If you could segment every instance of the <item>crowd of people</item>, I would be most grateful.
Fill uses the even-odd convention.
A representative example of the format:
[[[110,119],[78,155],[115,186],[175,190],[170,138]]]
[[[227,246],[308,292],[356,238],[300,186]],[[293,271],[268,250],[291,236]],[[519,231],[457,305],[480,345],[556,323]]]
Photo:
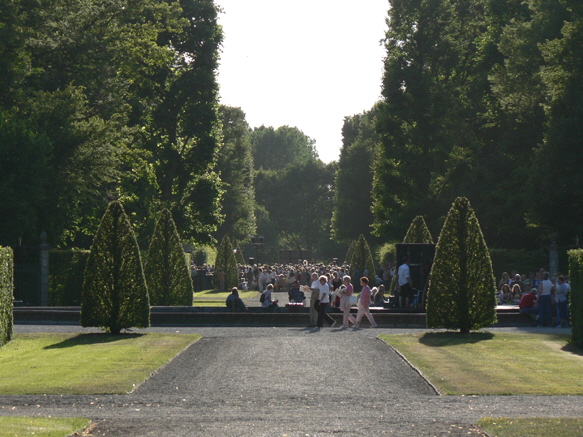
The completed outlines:
[[[551,275],[542,267],[538,272],[531,271],[528,276],[512,271],[510,275],[504,271],[498,285],[498,304],[503,305],[518,305],[521,313],[530,315],[534,319],[533,326],[545,326],[570,327],[570,321],[568,299],[570,288],[569,277],[559,272],[555,275]],[[555,314],[555,321],[553,324],[553,314]]]

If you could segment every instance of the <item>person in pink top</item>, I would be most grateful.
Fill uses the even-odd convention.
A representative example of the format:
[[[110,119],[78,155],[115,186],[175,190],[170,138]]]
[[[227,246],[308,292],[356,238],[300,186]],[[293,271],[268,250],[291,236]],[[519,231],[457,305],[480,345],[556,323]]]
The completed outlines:
[[[358,304],[358,310],[356,319],[356,323],[353,328],[359,328],[361,319],[362,319],[363,315],[366,315],[370,323],[372,329],[373,328],[378,327],[376,323],[370,312],[369,308],[371,300],[371,291],[368,285],[368,277],[363,277],[360,279],[362,288]]]
[[[353,294],[354,289],[351,283],[351,277],[346,274],[343,278],[343,288],[341,287],[339,292],[340,296],[340,302],[339,307],[343,313],[343,323],[342,328],[344,329],[348,328],[349,323],[355,324],[356,320],[350,315],[350,311],[351,307],[350,299]]]

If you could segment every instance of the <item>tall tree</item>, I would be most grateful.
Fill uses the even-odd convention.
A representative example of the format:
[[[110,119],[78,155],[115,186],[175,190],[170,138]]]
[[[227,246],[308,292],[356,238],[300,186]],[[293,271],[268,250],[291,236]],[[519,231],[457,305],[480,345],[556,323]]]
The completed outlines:
[[[427,328],[459,329],[463,334],[490,325],[496,321],[496,286],[490,256],[477,218],[467,198],[458,198],[453,203],[439,237],[431,273],[427,299]]]
[[[244,240],[255,233],[256,229],[255,210],[255,197],[252,150],[250,139],[250,129],[245,119],[245,113],[239,108],[220,106],[220,112],[223,130],[223,144],[218,155],[217,168],[223,183],[224,195],[222,199],[222,213],[224,220],[216,232],[216,238],[220,241],[227,233],[237,240]]]
[[[151,305],[170,305],[193,306],[193,285],[189,266],[175,225],[170,212],[165,208],[158,218],[148,251],[144,269]]]
[[[370,234],[373,221],[373,216],[370,207],[372,200],[371,196],[373,175],[372,166],[374,158],[376,144],[378,140],[374,128],[374,119],[375,113],[374,109],[345,119],[342,131],[343,139],[335,182],[334,206],[332,220],[332,237],[338,241],[349,241],[357,239],[360,234]]]
[[[251,140],[253,147],[253,151],[254,165],[256,170],[262,169],[269,170],[280,170],[290,164],[298,163],[317,159],[317,153],[315,147],[315,141],[305,135],[302,131],[295,127],[285,126],[281,126],[276,129],[272,127],[263,126],[253,129],[251,136]]]
[[[121,330],[133,327],[145,328],[149,326],[150,320],[149,298],[138,245],[132,227],[121,203],[115,200],[109,206],[102,219],[94,239],[84,275],[81,315],[81,325],[85,327],[99,327],[113,334],[119,334]]]

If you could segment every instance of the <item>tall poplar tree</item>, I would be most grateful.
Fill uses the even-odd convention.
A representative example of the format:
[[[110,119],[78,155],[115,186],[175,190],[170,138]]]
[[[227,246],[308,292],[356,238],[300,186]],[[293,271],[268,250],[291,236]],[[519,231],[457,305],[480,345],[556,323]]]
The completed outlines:
[[[121,203],[117,201],[112,201],[102,219],[93,242],[84,275],[81,311],[81,326],[86,327],[99,327],[113,334],[119,334],[121,330],[133,327],[144,328],[149,326],[150,320],[149,298],[137,241],[128,218]]]
[[[460,197],[455,200],[450,209],[438,240],[427,296],[427,328],[459,329],[463,334],[493,324],[496,320],[496,286],[490,256],[477,218],[467,198]]]
[[[164,208],[157,221],[149,248],[144,268],[150,299],[150,305],[170,305],[193,306],[193,286],[189,266],[175,225],[170,211]]]

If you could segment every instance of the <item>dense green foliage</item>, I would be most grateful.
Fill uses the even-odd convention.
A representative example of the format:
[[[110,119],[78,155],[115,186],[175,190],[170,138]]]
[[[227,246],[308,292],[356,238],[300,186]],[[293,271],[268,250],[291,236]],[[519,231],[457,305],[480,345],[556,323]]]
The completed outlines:
[[[462,333],[478,329],[496,322],[496,285],[489,253],[476,215],[467,198],[459,198],[453,203],[439,237],[431,273],[427,299],[427,328],[459,329]]]
[[[362,233],[354,243],[354,249],[351,258],[347,261],[350,266],[350,271],[352,275],[357,270],[360,272],[360,276],[364,276],[365,270],[368,270],[368,276],[369,280],[374,279],[376,273],[375,264],[373,257],[368,244],[363,234]],[[359,278],[353,278],[353,284],[358,284]]]
[[[253,159],[252,148],[250,140],[250,129],[245,118],[244,112],[239,108],[234,108],[226,106],[220,106],[220,113],[223,129],[223,143],[217,161],[217,168],[223,183],[224,194],[222,200],[222,208],[221,213],[224,217],[224,221],[219,227],[215,236],[219,242],[227,234],[238,240],[243,240],[254,234],[256,230],[255,209],[255,197]]]
[[[228,236],[224,236],[217,249],[217,253],[215,261],[215,268],[213,278],[213,286],[220,291],[225,291],[229,290],[233,287],[238,286],[238,277],[237,262],[234,250],[235,248],[230,240]]]
[[[54,306],[76,306],[81,305],[84,274],[90,252],[89,250],[51,250],[49,253],[49,305]]]
[[[170,305],[193,306],[193,286],[189,266],[175,225],[170,211],[164,209],[157,220],[144,265],[144,271],[151,305],[172,306]]]
[[[572,336],[571,341],[580,347],[583,347],[583,249],[578,249],[569,251],[569,273],[571,284],[571,290],[569,295],[570,311],[572,330]]]
[[[423,216],[417,216],[412,222],[403,240],[403,243],[416,243],[433,244],[434,242]]]
[[[268,170],[280,170],[291,164],[317,160],[317,153],[314,145],[315,141],[305,135],[302,131],[295,127],[283,126],[277,128],[262,126],[252,130],[251,135],[251,140],[253,151],[254,168]]]
[[[122,204],[115,200],[109,206],[102,219],[92,244],[84,276],[81,316],[81,325],[85,327],[95,326],[113,334],[119,334],[121,330],[133,327],[148,327],[150,312],[148,293],[139,250],[136,238]]]
[[[370,234],[373,217],[370,207],[372,200],[371,195],[373,175],[372,166],[375,148],[378,141],[374,128],[374,110],[353,116],[345,118],[342,130],[343,140],[335,180],[335,189],[331,230],[333,238],[337,241],[349,241],[356,240],[360,234]]]
[[[381,144],[375,162],[374,197],[375,233],[393,240],[403,233],[409,216],[424,215],[433,234],[439,229],[450,203],[459,196],[470,198],[480,218],[484,234],[489,243],[496,247],[535,249],[546,243],[550,231],[558,231],[558,244],[573,245],[577,236],[582,234],[580,216],[583,203],[581,184],[581,135],[583,94],[581,84],[583,59],[581,2],[569,0],[559,2],[552,0],[506,1],[492,0],[414,1],[392,0],[385,43],[387,50],[381,103],[377,106],[376,125]]]
[[[215,76],[222,33],[217,21],[217,9],[212,0],[140,0],[132,2],[66,1],[51,2],[3,2],[0,38],[0,149],[1,189],[8,195],[0,201],[1,223],[0,243],[16,244],[16,237],[23,237],[23,244],[31,244],[42,229],[48,233],[54,245],[88,247],[103,210],[111,199],[124,199],[144,241],[151,233],[154,225],[152,216],[164,206],[173,207],[180,232],[194,241],[210,240],[209,233],[215,230],[219,216],[220,181],[213,167],[219,144],[218,89]]]
[[[11,248],[0,247],[0,347],[10,341],[12,337],[13,327],[13,281],[14,271],[13,254]]]

